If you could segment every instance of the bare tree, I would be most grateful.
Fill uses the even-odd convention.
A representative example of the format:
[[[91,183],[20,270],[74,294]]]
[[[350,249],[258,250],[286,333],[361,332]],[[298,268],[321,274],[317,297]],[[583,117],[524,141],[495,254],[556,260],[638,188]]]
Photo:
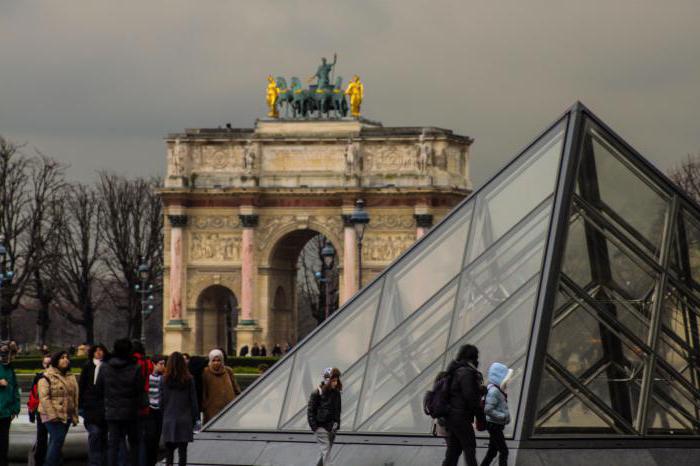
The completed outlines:
[[[82,184],[76,184],[67,188],[64,200],[64,221],[60,228],[60,257],[53,271],[54,283],[58,284],[58,294],[63,304],[55,309],[73,324],[83,327],[87,343],[94,343],[95,325],[95,315],[100,306],[103,295],[101,291],[101,276],[106,270],[100,270],[102,255],[102,204],[95,189]]]
[[[328,287],[329,309],[331,313],[338,307],[338,274],[335,265],[330,272],[330,282],[318,281],[317,272],[322,273],[323,264],[322,249],[330,241],[324,236],[319,234],[315,236],[303,247],[298,260],[297,285],[297,290],[299,306],[307,306],[319,325],[325,319],[326,287]]]
[[[149,265],[150,282],[159,290],[162,282],[163,258],[163,213],[161,201],[153,189],[160,185],[160,180],[139,178],[131,179],[108,173],[101,173],[97,188],[102,209],[101,226],[105,251],[103,261],[113,280],[119,286],[116,292],[109,287],[111,299],[125,314],[128,324],[128,331],[131,338],[139,338],[142,323],[139,294],[134,288],[139,282],[137,269],[142,259]]]
[[[670,178],[677,184],[693,199],[697,202],[700,202],[700,152],[694,156],[689,154],[685,162],[669,171]]]

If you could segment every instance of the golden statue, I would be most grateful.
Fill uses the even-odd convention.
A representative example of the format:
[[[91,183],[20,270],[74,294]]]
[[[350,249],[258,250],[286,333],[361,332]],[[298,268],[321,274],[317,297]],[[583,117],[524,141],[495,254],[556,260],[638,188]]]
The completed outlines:
[[[270,74],[267,78],[268,82],[266,94],[266,101],[268,108],[268,116],[274,118],[278,118],[277,102],[280,91],[273,77]]]
[[[353,117],[360,117],[360,111],[364,93],[364,87],[360,80],[359,76],[355,75],[348,85],[344,93],[349,96],[351,113]]]

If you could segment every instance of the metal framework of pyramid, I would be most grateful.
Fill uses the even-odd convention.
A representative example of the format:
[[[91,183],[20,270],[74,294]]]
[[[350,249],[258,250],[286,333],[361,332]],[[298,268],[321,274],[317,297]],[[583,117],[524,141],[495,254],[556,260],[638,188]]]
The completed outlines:
[[[494,361],[504,362],[516,371],[508,394],[513,421],[505,430],[517,464],[539,464],[552,448],[623,448],[647,452],[648,458],[634,457],[634,464],[672,464],[652,462],[655,447],[694,456],[700,437],[700,208],[581,104],[576,104],[492,179],[475,192],[334,315],[290,352],[207,426],[197,438],[190,459],[197,464],[215,464],[221,441],[238,442],[237,453],[225,460],[237,464],[306,464],[316,456],[306,421],[306,403],[324,367],[335,366],[343,372],[343,412],[335,464],[430,464],[441,459],[443,441],[429,437],[431,421],[422,411],[422,396],[464,343],[478,346],[482,372]],[[546,464],[566,464],[565,455],[551,454]],[[369,454],[374,444],[383,447]]]

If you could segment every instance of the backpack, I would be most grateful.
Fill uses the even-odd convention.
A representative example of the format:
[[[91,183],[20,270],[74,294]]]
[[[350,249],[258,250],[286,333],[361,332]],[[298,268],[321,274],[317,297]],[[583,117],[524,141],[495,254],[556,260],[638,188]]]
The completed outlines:
[[[451,374],[446,374],[435,381],[432,389],[426,392],[423,401],[423,407],[425,414],[433,418],[439,418],[446,417],[449,413],[449,404],[450,388],[452,380]]]

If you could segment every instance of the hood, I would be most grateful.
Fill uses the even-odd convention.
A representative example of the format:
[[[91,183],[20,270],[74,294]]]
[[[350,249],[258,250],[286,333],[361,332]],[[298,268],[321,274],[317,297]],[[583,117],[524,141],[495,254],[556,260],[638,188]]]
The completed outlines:
[[[118,357],[113,357],[106,363],[110,366],[115,368],[116,369],[121,369],[133,363],[130,359],[125,359]]]
[[[490,367],[488,373],[488,382],[495,385],[503,387],[508,381],[512,375],[512,369],[510,369],[504,364],[498,362],[494,362]]]

